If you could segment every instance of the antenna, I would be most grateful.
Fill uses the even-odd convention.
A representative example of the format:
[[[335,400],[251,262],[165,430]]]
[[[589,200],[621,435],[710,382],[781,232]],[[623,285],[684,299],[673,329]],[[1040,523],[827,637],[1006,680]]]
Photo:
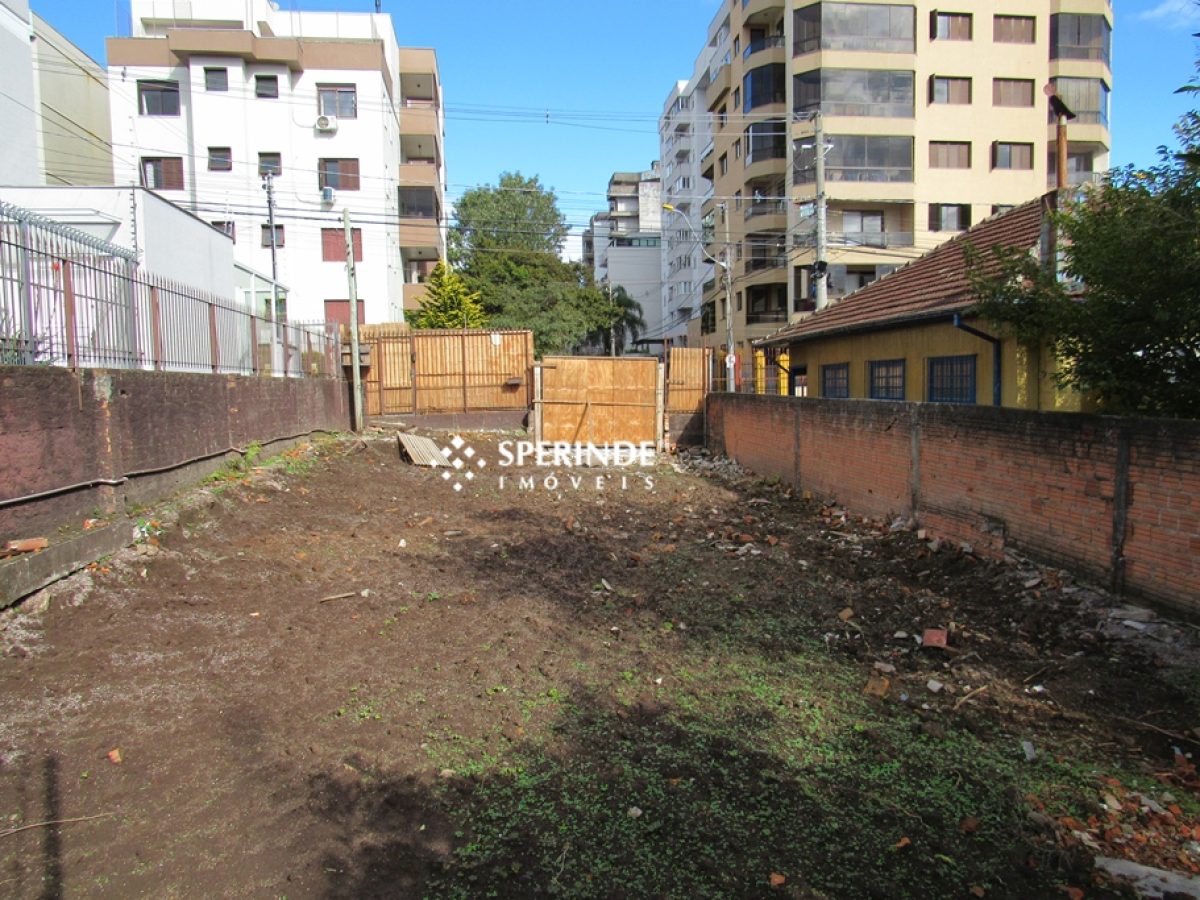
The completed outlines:
[[[375,12],[378,14],[382,12],[382,0],[375,0]]]

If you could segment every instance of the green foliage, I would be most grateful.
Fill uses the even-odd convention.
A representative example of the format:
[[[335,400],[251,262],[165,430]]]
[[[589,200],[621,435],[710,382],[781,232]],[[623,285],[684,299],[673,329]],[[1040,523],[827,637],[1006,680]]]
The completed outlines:
[[[1052,219],[1059,232],[1065,278],[1059,279],[1028,254],[994,251],[1000,262],[999,274],[985,277],[979,257],[973,263],[973,286],[980,299],[974,310],[1029,345],[1050,344],[1060,361],[1059,385],[1092,393],[1104,412],[1200,418],[1200,211],[1200,190],[1195,159],[1200,144],[1190,143],[1179,155],[1161,149],[1161,164],[1142,171],[1129,167],[1109,173],[1103,184],[1066,203]],[[1200,140],[1200,121],[1194,112],[1183,118],[1176,132],[1185,140]]]
[[[486,317],[477,292],[470,291],[460,275],[447,267],[444,262],[439,262],[431,274],[425,295],[420,302],[420,308],[410,318],[410,324],[417,329],[481,328],[486,325]]]
[[[469,291],[476,293],[492,327],[528,329],[534,332],[535,351],[539,356],[567,352],[611,323],[611,307],[605,294],[596,287],[589,270],[577,263],[566,263],[558,257],[568,229],[553,192],[543,187],[536,177],[527,178],[515,173],[502,173],[497,187],[488,186],[467,192],[456,207],[456,223],[451,235],[451,257]]]
[[[606,297],[609,307],[607,317],[609,321],[589,335],[589,340],[601,346],[605,354],[614,354],[613,343],[615,338],[615,355],[623,354],[627,346],[637,339],[643,332],[646,326],[641,305],[623,287],[619,286],[612,289],[611,298]]]
[[[510,250],[514,249],[556,255],[561,251],[568,231],[565,218],[558,209],[556,196],[552,190],[542,186],[537,176],[526,178],[518,172],[505,172],[500,175],[498,186],[485,185],[465,192],[456,204],[456,222],[449,236],[451,260],[458,265],[468,264],[478,253],[497,249]]]

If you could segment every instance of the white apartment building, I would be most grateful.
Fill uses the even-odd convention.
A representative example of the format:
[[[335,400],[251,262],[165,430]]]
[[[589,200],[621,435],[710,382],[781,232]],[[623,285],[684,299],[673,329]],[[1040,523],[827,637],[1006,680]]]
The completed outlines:
[[[39,168],[39,140],[40,122],[37,110],[37,94],[32,46],[33,26],[27,0],[0,0],[0,79],[5,94],[0,94],[0,116],[5,123],[4,139],[0,141],[0,168],[6,181],[19,184],[42,183]]]
[[[349,322],[350,310],[342,211],[350,211],[361,322],[402,321],[421,293],[420,284],[444,252],[443,187],[445,181],[440,83],[433,51],[400,49],[389,15],[293,12],[265,0],[206,0],[203,6],[162,0],[132,0],[132,37],[108,40],[115,182],[147,186],[231,235],[238,261],[291,286],[286,313],[292,321]],[[267,182],[273,202],[274,228],[268,204]]]
[[[659,121],[660,149],[663,177],[662,201],[677,211],[663,213],[661,258],[663,323],[660,336],[666,347],[686,345],[689,320],[700,317],[704,284],[712,280],[714,267],[702,251],[697,229],[703,204],[713,193],[713,183],[701,177],[701,160],[710,153],[713,141],[711,120],[705,100],[705,92],[715,71],[729,62],[731,41],[728,12],[722,7],[710,29],[710,40],[698,56],[690,80],[676,82],[666,100]]]

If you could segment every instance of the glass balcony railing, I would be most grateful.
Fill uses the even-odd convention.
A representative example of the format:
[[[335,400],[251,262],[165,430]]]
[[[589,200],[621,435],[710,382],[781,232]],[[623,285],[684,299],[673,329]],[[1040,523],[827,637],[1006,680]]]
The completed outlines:
[[[782,48],[786,46],[786,39],[782,36],[772,36],[758,39],[750,42],[743,52],[743,59],[749,59],[752,55],[765,50],[777,48]]]

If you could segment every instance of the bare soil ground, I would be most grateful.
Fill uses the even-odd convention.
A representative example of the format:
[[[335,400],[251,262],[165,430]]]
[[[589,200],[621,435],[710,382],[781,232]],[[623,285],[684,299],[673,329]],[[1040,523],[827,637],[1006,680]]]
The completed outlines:
[[[302,448],[245,475],[234,471],[168,508],[146,512],[141,545],[60,584],[0,619],[0,892],[8,896],[456,897],[1071,897],[1121,894],[1091,869],[1093,855],[1117,856],[1193,874],[1200,863],[1200,806],[1192,761],[1199,691],[1193,630],[1126,608],[1061,573],[1014,560],[993,563],[889,523],[866,522],[702,459],[653,469],[653,491],[637,475],[595,490],[595,470],[576,488],[561,471],[558,491],[500,489],[494,468],[457,494],[437,473],[404,464],[391,437]],[[947,649],[921,645],[928,628],[947,630]],[[475,445],[494,464],[495,437]]]

